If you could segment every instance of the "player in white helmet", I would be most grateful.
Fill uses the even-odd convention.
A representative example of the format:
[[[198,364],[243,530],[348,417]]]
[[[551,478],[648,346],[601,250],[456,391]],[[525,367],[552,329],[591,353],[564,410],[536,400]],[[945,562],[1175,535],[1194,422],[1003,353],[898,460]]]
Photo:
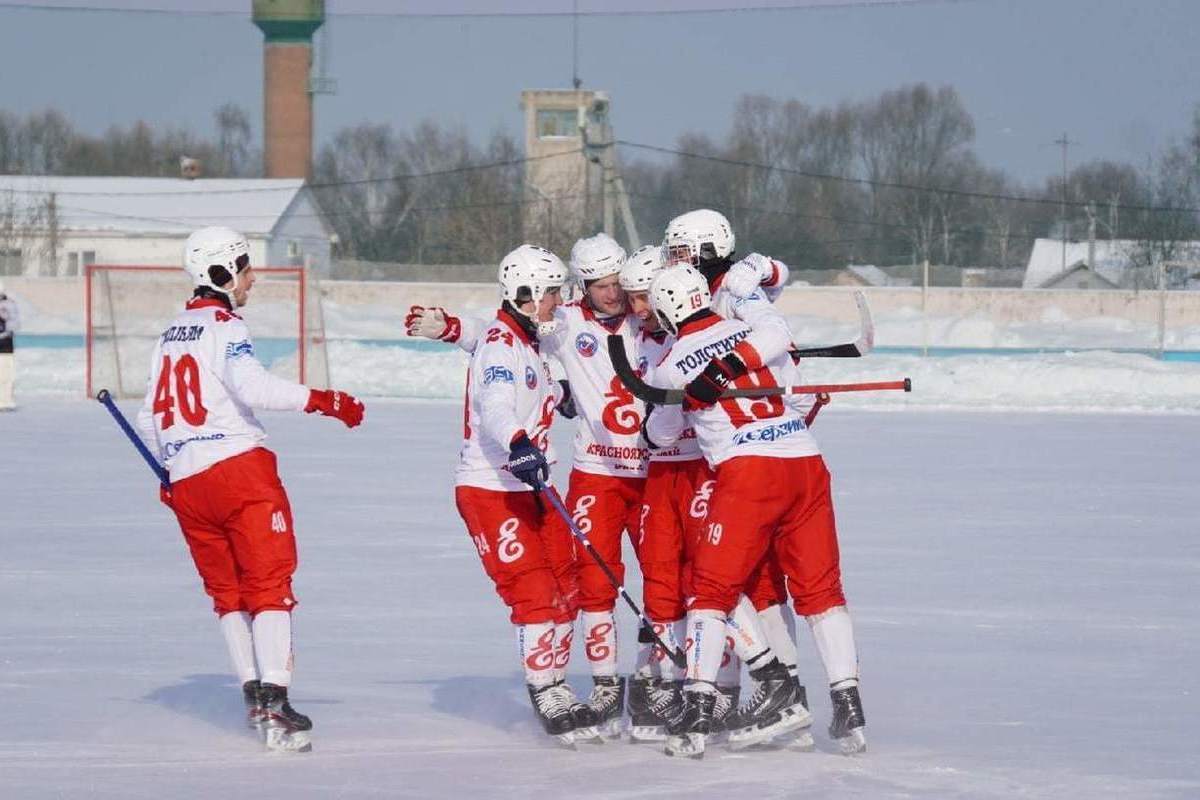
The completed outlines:
[[[15,301],[6,295],[4,284],[0,280],[0,411],[11,411],[16,409],[13,393],[15,377],[14,335],[20,327],[19,309]]]
[[[795,382],[796,364],[783,352],[723,384],[710,402],[688,395],[684,405],[666,407],[647,421],[647,435],[669,444],[674,431],[691,422],[704,455],[717,474],[706,522],[707,530],[693,558],[688,607],[689,660],[684,710],[669,726],[668,754],[699,755],[712,728],[720,645],[725,633],[725,616],[734,605],[752,570],[767,559],[776,558],[787,578],[796,611],[808,619],[829,680],[834,713],[829,733],[847,753],[865,748],[864,719],[858,689],[858,663],[853,631],[842,588],[829,476],[815,441],[806,429],[800,401],[792,395],[751,400],[719,396],[729,384],[742,388],[781,386]],[[748,324],[713,313],[707,279],[688,265],[665,269],[652,284],[651,297],[657,316],[678,338],[655,375],[658,384],[683,389],[705,373],[712,352],[734,354],[754,335]],[[739,710],[734,732],[745,741],[770,738],[807,724],[811,718],[786,667],[777,660],[750,672],[758,684],[755,695]]]
[[[599,234],[575,242],[570,259],[571,273],[583,289],[582,299],[557,308],[553,320],[540,327],[541,352],[554,357],[564,369],[579,416],[567,505],[573,517],[619,580],[623,580],[621,545],[623,531],[633,537],[637,531],[648,452],[639,435],[645,406],[626,389],[611,367],[606,338],[615,333],[625,340],[627,350],[632,350],[640,330],[636,319],[628,316],[618,274],[626,252],[610,236]],[[599,716],[601,733],[607,737],[619,735],[625,702],[626,678],[618,674],[617,630],[614,610],[617,592],[601,568],[589,557],[579,563],[581,626],[584,650],[592,670],[594,687],[588,702]],[[456,342],[469,352],[477,345],[480,327],[476,320],[448,315],[442,310],[414,307],[405,322],[410,334]]]
[[[577,701],[565,679],[579,600],[577,566],[572,537],[564,521],[535,492],[548,481],[550,466],[556,461],[548,436],[555,410],[564,399],[562,387],[553,379],[541,349],[541,331],[554,320],[568,272],[558,257],[543,248],[524,244],[504,257],[499,269],[502,304],[494,320],[486,326],[473,349],[468,377],[464,439],[456,480],[456,504],[483,563],[516,628],[520,657],[532,705],[546,732],[565,744],[597,737],[595,712]]]
[[[292,675],[292,612],[296,603],[290,582],[297,563],[291,504],[276,471],[276,456],[263,446],[266,435],[252,409],[307,411],[334,417],[352,428],[363,421],[363,405],[344,392],[314,389],[274,376],[257,359],[247,325],[236,311],[246,303],[256,280],[245,237],[229,228],[209,227],[190,234],[184,248],[184,265],[195,287],[193,296],[155,344],[147,393],[136,422],[140,437],[170,475],[170,490],[163,489],[161,498],[174,512],[217,615],[231,658],[242,684],[251,723],[262,730],[270,749],[309,750],[310,719],[291,708],[287,695]]]

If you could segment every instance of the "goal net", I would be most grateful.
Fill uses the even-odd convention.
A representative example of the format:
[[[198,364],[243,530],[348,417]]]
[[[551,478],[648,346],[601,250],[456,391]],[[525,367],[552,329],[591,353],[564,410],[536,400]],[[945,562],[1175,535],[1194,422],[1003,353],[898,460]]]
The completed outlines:
[[[132,398],[145,396],[151,356],[156,340],[184,306],[193,288],[184,271],[176,267],[87,265],[85,281],[87,370],[86,391],[89,397],[106,388],[115,397]],[[302,267],[254,267],[256,281],[247,305],[237,311],[247,322],[254,342],[256,355],[273,374],[314,387],[328,387],[328,366],[319,285]]]

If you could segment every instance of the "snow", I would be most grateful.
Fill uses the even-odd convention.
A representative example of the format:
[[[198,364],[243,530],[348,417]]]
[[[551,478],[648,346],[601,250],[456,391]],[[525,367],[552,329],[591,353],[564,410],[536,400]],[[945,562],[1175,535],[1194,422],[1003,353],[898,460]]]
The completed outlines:
[[[268,756],[241,725],[240,701],[213,616],[170,514],[158,503],[152,477],[98,404],[47,399],[1,416],[0,591],[0,784],[4,798],[213,798],[264,794],[292,798],[462,797],[685,797],[1180,798],[1200,795],[1194,736],[1200,705],[1193,674],[1200,657],[1200,541],[1195,537],[1194,466],[1200,459],[1200,416],[1166,415],[872,412],[835,405],[823,411],[816,430],[833,472],[845,578],[860,645],[871,751],[857,760],[834,755],[824,730],[830,712],[811,639],[801,638],[801,670],[813,702],[818,753],[712,753],[704,762],[672,761],[650,746],[608,745],[572,753],[556,749],[536,730],[516,665],[511,629],[454,510],[451,483],[462,419],[457,401],[370,401],[364,428],[348,432],[329,419],[265,413],[300,531],[295,706],[315,719],[315,751],[309,755]],[[632,617],[621,610],[623,644],[633,639]],[[571,677],[578,691],[588,682],[577,660]],[[555,433],[565,447],[572,428],[564,424]]]

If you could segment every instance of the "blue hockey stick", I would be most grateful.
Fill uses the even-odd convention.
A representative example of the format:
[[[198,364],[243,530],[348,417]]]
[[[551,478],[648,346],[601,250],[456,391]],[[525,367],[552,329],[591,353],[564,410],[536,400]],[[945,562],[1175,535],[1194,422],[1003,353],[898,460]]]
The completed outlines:
[[[107,389],[103,389],[97,394],[96,399],[105,406],[120,427],[158,478],[164,489],[170,491],[170,480],[167,471],[161,467],[116,405]]]
[[[591,543],[586,534],[580,530],[562,503],[555,491],[539,480],[534,488],[549,500],[575,537],[584,547],[600,567],[613,585],[641,622],[641,634],[638,639],[643,642],[652,642],[661,648],[676,666],[682,669],[686,668],[686,655],[680,650],[671,648],[654,632],[653,625],[638,606]]]

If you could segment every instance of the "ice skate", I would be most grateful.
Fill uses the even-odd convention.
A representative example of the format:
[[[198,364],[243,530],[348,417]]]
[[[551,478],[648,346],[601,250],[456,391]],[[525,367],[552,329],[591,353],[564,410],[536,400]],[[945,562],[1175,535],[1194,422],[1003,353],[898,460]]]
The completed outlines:
[[[570,748],[574,747],[575,722],[572,717],[566,695],[561,689],[561,684],[556,683],[540,687],[526,684],[534,712],[546,733],[555,739],[560,745]]]
[[[852,755],[866,751],[865,718],[857,685],[852,685],[844,688],[831,690],[830,695],[833,708],[833,715],[829,730],[829,734],[844,755]]]
[[[265,709],[260,701],[261,683],[257,678],[244,683],[242,687],[244,701],[247,713],[247,724],[250,728],[261,731],[265,725]]]
[[[776,660],[759,669],[751,672],[751,677],[758,683],[755,692],[729,721],[728,743],[730,748],[736,750],[769,742],[782,735],[811,725],[811,716],[802,701],[797,684],[781,663]]]
[[[740,686],[718,686],[716,701],[714,708],[714,726],[710,741],[716,741],[726,737],[728,730],[727,725],[737,711],[740,692]]]
[[[788,750],[799,752],[811,752],[815,750],[815,744],[810,727],[804,727],[779,737],[778,742]],[[804,705],[805,709],[809,709],[805,687],[800,683],[798,677],[792,676],[801,703]]]
[[[633,743],[658,742],[666,739],[666,725],[670,719],[680,714],[682,709],[681,682],[648,679],[644,690],[631,685],[629,704],[631,719],[630,738]],[[645,692],[645,698],[639,696],[635,702],[635,693]]]
[[[573,740],[577,743],[584,743],[595,744],[604,742],[598,729],[598,715],[588,704],[580,701],[575,695],[569,684],[564,680],[560,680],[553,685],[567,709],[574,724]]]
[[[597,729],[603,738],[610,739],[618,738],[622,731],[625,700],[626,678],[618,676],[595,676],[593,689],[587,704],[597,716]]]
[[[714,689],[709,691],[699,690],[684,691],[682,711],[667,724],[667,734],[665,753],[669,756],[684,756],[696,759],[703,758],[707,741],[713,730],[714,722],[714,713],[718,693]]]
[[[269,750],[284,752],[308,752],[312,749],[310,732],[313,726],[310,718],[297,712],[289,705],[287,688],[264,682],[259,688],[258,697],[263,709],[263,718],[262,729],[266,746]]]

